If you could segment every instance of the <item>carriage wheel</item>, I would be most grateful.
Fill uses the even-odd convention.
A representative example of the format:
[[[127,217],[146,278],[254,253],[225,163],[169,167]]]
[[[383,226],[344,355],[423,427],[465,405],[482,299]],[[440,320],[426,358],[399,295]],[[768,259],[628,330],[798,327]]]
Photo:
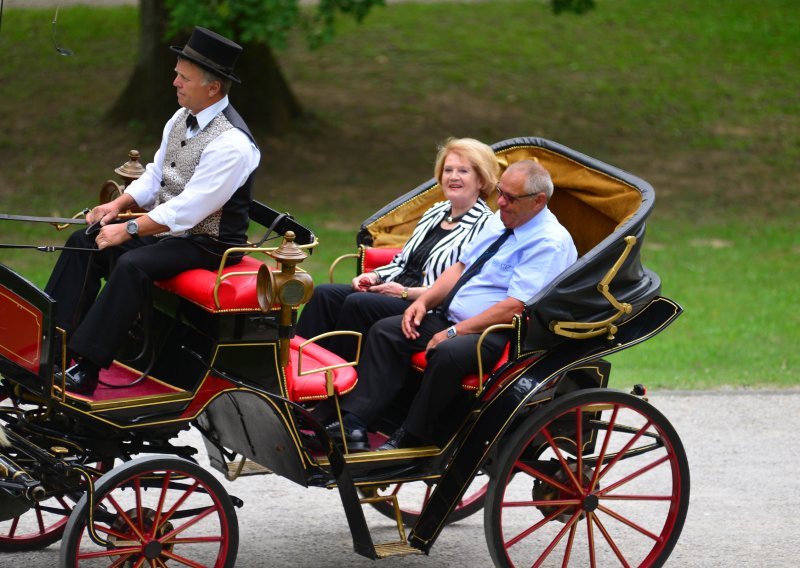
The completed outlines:
[[[646,402],[632,395],[603,389],[594,389],[563,396],[543,409],[513,434],[499,459],[499,473],[490,483],[485,514],[485,529],[488,546],[496,566],[596,566],[600,565],[659,566],[667,559],[679,537],[687,512],[689,497],[689,469],[685,452],[676,432],[664,416]]]
[[[391,484],[387,488],[378,490],[378,495],[397,495],[404,525],[412,525],[416,523],[434,488],[423,481],[416,482]],[[488,486],[488,476],[481,472],[474,480],[452,512],[447,519],[447,524],[455,523],[470,516],[483,508]],[[388,502],[370,503],[378,512],[391,519],[395,518],[394,508]]]
[[[62,566],[163,566],[167,564],[194,566],[234,567],[238,549],[238,527],[235,509],[225,489],[213,475],[194,462],[174,457],[146,456],[123,464],[102,477],[96,485],[92,502],[86,494],[77,505],[67,524],[61,549]],[[104,543],[100,546],[92,540],[87,522],[90,506],[93,512],[92,530]]]

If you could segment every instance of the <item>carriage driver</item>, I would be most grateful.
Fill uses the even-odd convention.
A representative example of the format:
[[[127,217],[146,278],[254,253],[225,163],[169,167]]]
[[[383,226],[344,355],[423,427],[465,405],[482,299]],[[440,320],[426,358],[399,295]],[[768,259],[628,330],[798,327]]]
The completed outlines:
[[[246,244],[253,177],[261,155],[247,126],[226,96],[233,82],[241,83],[232,70],[242,50],[241,46],[209,30],[196,27],[184,48],[172,47],[177,56],[174,84],[180,109],[166,122],[160,147],[143,175],[131,184],[119,198],[91,209],[86,218],[89,223],[100,221],[101,228],[96,237],[79,230],[68,238],[67,247],[88,248],[95,244],[99,252],[63,251],[55,266],[45,290],[55,301],[55,324],[67,331],[68,363],[73,356],[78,363],[66,371],[66,384],[69,391],[85,394],[95,391],[100,369],[110,366],[144,303],[153,281],[167,279],[191,268],[217,269],[224,249]],[[137,206],[149,212],[125,223],[114,222],[120,212]],[[107,285],[100,292],[101,278],[107,278]]]
[[[370,329],[358,371],[359,380],[354,390],[344,398],[342,404],[345,435],[350,449],[368,449],[367,426],[381,416],[387,406],[401,390],[413,354],[424,349],[427,353],[427,367],[404,423],[379,450],[413,447],[435,441],[433,427],[449,405],[459,397],[463,377],[478,372],[477,343],[481,332],[492,325],[511,322],[513,317],[523,311],[526,301],[540,291],[577,259],[577,253],[570,234],[546,207],[554,188],[548,171],[533,160],[512,163],[503,174],[497,187],[499,211],[490,219],[475,239],[463,250],[458,262],[447,269],[428,290],[408,307],[403,315],[383,319]],[[506,333],[491,333],[482,345],[482,359],[489,368],[498,360],[508,339]],[[333,438],[342,438],[338,423],[326,427]]]

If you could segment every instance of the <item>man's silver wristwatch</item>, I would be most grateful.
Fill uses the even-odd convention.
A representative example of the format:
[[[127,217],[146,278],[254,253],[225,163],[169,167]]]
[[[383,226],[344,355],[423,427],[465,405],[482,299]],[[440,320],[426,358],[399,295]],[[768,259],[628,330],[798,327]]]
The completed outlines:
[[[455,325],[453,325],[447,329],[447,338],[449,339],[457,336],[457,331]]]
[[[139,239],[139,227],[135,220],[131,219],[126,224],[126,232],[130,235],[132,239]]]

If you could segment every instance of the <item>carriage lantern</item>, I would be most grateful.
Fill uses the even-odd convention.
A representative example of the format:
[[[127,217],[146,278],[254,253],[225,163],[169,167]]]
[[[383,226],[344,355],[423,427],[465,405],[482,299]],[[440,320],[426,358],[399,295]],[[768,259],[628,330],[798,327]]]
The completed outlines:
[[[295,232],[287,231],[284,235],[284,240],[278,248],[268,254],[280,264],[280,271],[276,271],[265,265],[260,267],[257,279],[257,294],[259,305],[262,311],[267,312],[273,310],[277,303],[280,307],[280,325],[282,330],[292,330],[292,308],[305,303],[310,299],[313,288],[313,281],[311,275],[303,271],[298,272],[295,266],[309,256],[295,243]],[[283,365],[288,361],[289,336],[281,333],[281,353]]]

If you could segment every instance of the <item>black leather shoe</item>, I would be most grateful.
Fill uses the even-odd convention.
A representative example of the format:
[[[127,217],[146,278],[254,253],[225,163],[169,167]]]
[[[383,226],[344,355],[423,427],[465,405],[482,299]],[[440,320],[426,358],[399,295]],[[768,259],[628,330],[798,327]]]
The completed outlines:
[[[95,370],[86,370],[78,364],[67,370],[65,380],[67,390],[79,394],[92,394],[98,385],[99,375],[99,371]],[[60,380],[60,375],[57,379]]]
[[[376,449],[377,451],[381,451],[401,449],[416,447],[423,445],[422,440],[411,434],[401,427],[393,433],[389,439]]]
[[[345,438],[347,445],[348,451],[365,451],[370,449],[368,434],[366,429],[357,428],[349,429],[345,426]],[[340,425],[338,421],[334,421],[326,426],[326,430],[329,435],[337,444],[342,445],[342,435]]]

